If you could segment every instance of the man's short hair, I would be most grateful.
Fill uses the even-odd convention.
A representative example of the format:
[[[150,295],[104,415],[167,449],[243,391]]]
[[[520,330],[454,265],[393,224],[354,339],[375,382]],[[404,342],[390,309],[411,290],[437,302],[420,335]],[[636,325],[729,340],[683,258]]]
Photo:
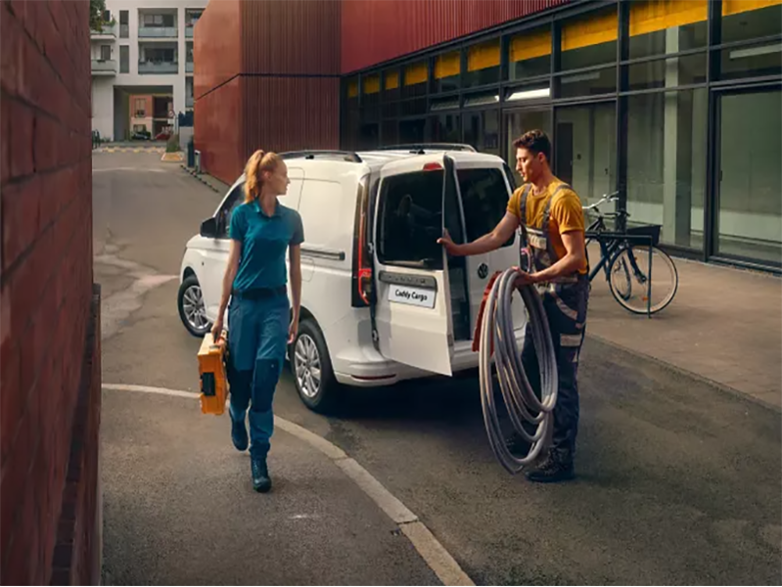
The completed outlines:
[[[551,149],[551,143],[546,133],[538,129],[525,132],[521,137],[514,141],[513,145],[516,149],[520,148],[524,148],[534,153],[534,154],[543,153],[548,161],[550,161]]]

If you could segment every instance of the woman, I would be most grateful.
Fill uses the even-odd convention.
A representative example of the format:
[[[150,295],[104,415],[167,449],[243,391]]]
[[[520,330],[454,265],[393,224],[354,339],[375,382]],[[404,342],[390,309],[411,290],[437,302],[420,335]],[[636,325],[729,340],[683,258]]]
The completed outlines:
[[[230,297],[228,347],[228,379],[230,386],[230,410],[233,444],[240,452],[248,449],[248,436],[244,417],[249,404],[250,448],[253,488],[259,492],[268,492],[271,486],[266,460],[273,428],[272,399],[282,369],[287,343],[294,341],[298,328],[301,294],[300,245],[303,241],[303,226],[298,212],[279,203],[277,197],[285,194],[289,183],[286,165],[278,155],[258,150],[250,158],[245,167],[244,203],[235,209],[229,224],[230,248],[218,317],[211,331],[216,341],[222,335],[224,314]],[[289,251],[292,310],[287,295],[285,253]]]

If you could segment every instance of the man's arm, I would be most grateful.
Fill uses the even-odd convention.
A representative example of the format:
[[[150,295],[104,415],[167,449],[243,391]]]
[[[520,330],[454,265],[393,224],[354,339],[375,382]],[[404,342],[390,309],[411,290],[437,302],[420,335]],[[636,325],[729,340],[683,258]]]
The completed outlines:
[[[532,274],[527,274],[521,279],[526,283],[533,283],[550,281],[562,276],[570,275],[579,269],[586,257],[584,231],[577,230],[561,234],[562,241],[566,251],[566,255],[545,270]]]
[[[481,237],[470,243],[462,244],[455,244],[448,235],[438,239],[438,243],[446,247],[448,253],[454,256],[469,256],[482,254],[499,249],[502,245],[510,239],[514,232],[519,226],[519,220],[517,216],[507,211],[506,214],[494,229],[493,231]]]

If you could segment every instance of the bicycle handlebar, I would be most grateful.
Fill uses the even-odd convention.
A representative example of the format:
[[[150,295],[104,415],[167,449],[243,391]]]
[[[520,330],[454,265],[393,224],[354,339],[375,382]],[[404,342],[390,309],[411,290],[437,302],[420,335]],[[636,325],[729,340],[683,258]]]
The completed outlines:
[[[610,202],[617,201],[619,198],[619,193],[620,192],[616,191],[610,194],[604,194],[601,199],[594,203],[588,206],[582,206],[583,210],[587,211],[595,209],[599,206],[605,203]]]

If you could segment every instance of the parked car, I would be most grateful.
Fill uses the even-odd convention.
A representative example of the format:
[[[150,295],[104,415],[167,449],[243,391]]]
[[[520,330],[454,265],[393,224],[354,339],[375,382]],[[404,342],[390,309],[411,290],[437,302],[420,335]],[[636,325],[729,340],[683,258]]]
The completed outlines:
[[[131,134],[131,140],[151,140],[151,133],[147,130],[142,130],[140,131],[133,131]]]
[[[291,184],[279,202],[300,212],[306,237],[302,247],[302,309],[298,337],[287,351],[300,399],[311,409],[322,412],[338,400],[340,385],[363,387],[379,386],[436,374],[447,375],[478,367],[478,355],[470,349],[483,294],[492,273],[520,263],[516,235],[498,250],[481,256],[451,258],[436,241],[446,227],[455,241],[474,240],[492,229],[504,214],[513,186],[512,172],[500,157],[475,152],[471,147],[430,145],[365,152],[305,152],[284,154]],[[206,333],[217,316],[229,246],[227,232],[233,210],[243,201],[244,177],[238,178],[212,216],[203,222],[199,233],[187,243],[180,270],[179,313],[186,328],[197,337]],[[522,304],[513,304],[518,327],[524,323]]]
[[[156,135],[155,138],[156,141],[166,141],[170,138],[171,134],[167,131],[162,131]]]

